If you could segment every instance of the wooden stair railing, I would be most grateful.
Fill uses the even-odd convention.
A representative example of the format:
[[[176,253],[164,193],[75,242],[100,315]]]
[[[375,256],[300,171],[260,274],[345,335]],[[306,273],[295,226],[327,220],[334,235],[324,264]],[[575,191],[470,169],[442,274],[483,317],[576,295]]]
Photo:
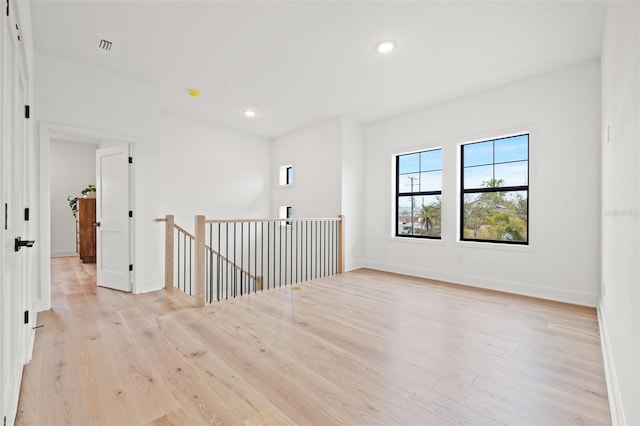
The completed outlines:
[[[189,270],[189,293],[191,289],[191,271],[194,275],[194,284],[195,307],[203,307],[206,299],[205,281],[208,273],[213,280],[213,256],[218,261],[217,270],[219,274],[222,261],[226,272],[228,265],[243,277],[247,277],[255,283],[247,289],[241,284],[240,296],[244,292],[255,292],[264,290],[264,277],[256,273],[259,267],[254,263],[254,273],[242,267],[206,243],[206,228],[208,224],[211,234],[216,223],[219,229],[222,224],[247,226],[249,233],[252,224],[256,233],[260,223],[262,232],[266,223],[268,239],[272,224],[274,252],[270,254],[268,245],[266,255],[267,263],[271,262],[273,254],[273,262],[290,259],[291,263],[288,267],[293,268],[294,252],[293,243],[287,252],[287,238],[293,241],[293,232],[308,231],[310,222],[312,233],[315,225],[316,237],[311,236],[310,244],[311,256],[313,256],[315,243],[315,256],[319,255],[322,263],[323,253],[325,264],[321,264],[322,269],[319,273],[317,263],[315,273],[309,278],[305,272],[304,279],[300,268],[300,281],[305,281],[336,273],[340,274],[344,272],[344,218],[341,214],[337,219],[269,219],[229,220],[208,220],[202,215],[195,216],[195,231],[193,235],[176,224],[173,214],[155,220],[158,222],[165,222],[165,289],[173,292],[175,280],[174,270],[175,260],[174,250],[176,246],[175,233],[183,234],[185,243],[188,238],[194,250],[193,271]],[[305,261],[309,255],[308,240],[298,242],[296,233],[296,284],[298,280],[298,255],[303,256],[298,250],[304,251]],[[284,256],[281,247],[279,253],[275,252],[276,226],[280,228],[280,244],[282,244],[282,229],[285,229],[285,249]],[[282,285],[283,277],[281,273],[276,277],[275,269],[271,278],[267,264],[267,290],[271,279],[274,288]],[[293,275],[287,275],[285,262],[284,285],[293,284]],[[209,303],[213,300],[213,288],[210,282],[209,289]],[[207,263],[206,252],[210,252],[209,265]],[[229,289],[221,298],[229,298]],[[217,290],[220,291],[220,282],[217,282]],[[189,255],[189,268],[191,261],[191,249]],[[237,296],[235,287],[232,296]],[[325,240],[321,240],[324,229]],[[260,258],[263,259],[264,253],[260,252]],[[235,233],[233,243],[237,243]],[[317,234],[320,228],[320,240]],[[180,257],[180,252],[178,247],[178,260]],[[253,236],[257,241],[257,233]],[[261,245],[261,251],[265,247]],[[221,300],[219,294],[217,300]],[[186,281],[184,287],[186,292]],[[228,233],[225,238],[229,238]],[[185,259],[185,269],[187,264]]]

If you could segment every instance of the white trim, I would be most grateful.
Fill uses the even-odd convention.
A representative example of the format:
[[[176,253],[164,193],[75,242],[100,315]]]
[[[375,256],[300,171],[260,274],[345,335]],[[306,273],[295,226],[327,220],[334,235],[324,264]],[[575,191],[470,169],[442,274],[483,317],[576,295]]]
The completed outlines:
[[[520,251],[535,251],[536,235],[537,210],[536,197],[535,197],[537,185],[537,129],[535,125],[529,124],[496,131],[479,133],[477,137],[470,136],[463,138],[459,138],[456,144],[456,201],[455,205],[456,217],[456,225],[454,245],[461,247],[474,247],[474,244],[479,244],[483,249],[487,246],[506,246],[509,250]],[[459,213],[462,207],[461,204],[461,179],[462,171],[461,156],[462,146],[469,144],[490,141],[519,135],[528,134],[528,169],[527,198],[528,206],[527,235],[528,239],[527,244],[512,244],[496,242],[471,241],[463,240],[461,233],[461,218]],[[533,206],[531,205],[532,193],[534,201]]]
[[[293,162],[289,162],[289,163],[279,166],[278,171],[278,186],[280,189],[289,188],[293,188],[295,183],[295,166]],[[292,171],[292,183],[282,183],[284,177],[285,182],[287,174],[286,169],[291,167]]]
[[[139,294],[152,292],[162,290],[166,289],[165,288],[164,282],[162,282],[157,278],[146,280],[141,283],[141,285],[137,286],[136,291],[132,291],[133,294]]]
[[[627,425],[620,393],[620,387],[618,382],[614,359],[611,347],[606,318],[601,300],[597,307],[597,313],[602,351],[607,388],[611,419],[612,425],[617,425],[622,426]]]
[[[446,245],[442,238],[438,239],[439,238],[430,238],[407,236],[408,237],[391,236],[388,240],[393,243],[421,244],[424,245],[433,245],[442,246]]]
[[[344,271],[347,272],[363,268],[365,263],[361,260],[353,260],[355,261],[346,262],[345,265]]]
[[[132,136],[50,122],[40,121],[38,125],[39,161],[40,171],[39,179],[40,241],[39,248],[40,262],[40,297],[36,300],[35,305],[37,312],[51,309],[51,279],[50,266],[51,252],[50,231],[51,227],[50,218],[50,147],[51,139],[54,139],[56,134],[68,134],[88,138],[87,143],[95,143],[95,138],[99,141],[115,141],[129,144],[129,155],[133,155],[134,150],[137,139]],[[130,192],[132,199],[129,204],[135,208],[134,198],[135,200],[135,176],[131,176],[130,183]],[[132,247],[135,247],[135,217],[131,222],[130,239]],[[136,294],[136,274],[134,270],[131,288],[132,293]],[[135,264],[135,250],[131,249],[131,262]],[[134,174],[133,170],[129,171]]]
[[[475,276],[437,271],[423,268],[380,262],[369,261],[363,261],[363,267],[384,271],[419,277],[479,288],[538,298],[590,307],[596,307],[598,302],[597,295],[571,291],[516,282],[483,278]]]
[[[52,250],[50,257],[54,258],[55,257],[67,257],[78,256],[77,252],[75,251],[57,251],[53,252]]]

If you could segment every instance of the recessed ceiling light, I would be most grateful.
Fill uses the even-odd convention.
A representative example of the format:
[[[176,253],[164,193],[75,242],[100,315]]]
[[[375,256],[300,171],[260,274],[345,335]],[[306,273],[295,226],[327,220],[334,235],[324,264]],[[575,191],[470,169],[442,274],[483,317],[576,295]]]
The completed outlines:
[[[377,47],[377,51],[382,54],[387,54],[394,50],[395,46],[394,42],[389,41],[385,41],[380,43]]]
[[[243,115],[248,118],[254,118],[257,116],[257,112],[255,110],[251,109],[247,109],[243,111]]]
[[[196,89],[190,89],[186,92],[192,97],[198,97],[199,95],[199,91]]]

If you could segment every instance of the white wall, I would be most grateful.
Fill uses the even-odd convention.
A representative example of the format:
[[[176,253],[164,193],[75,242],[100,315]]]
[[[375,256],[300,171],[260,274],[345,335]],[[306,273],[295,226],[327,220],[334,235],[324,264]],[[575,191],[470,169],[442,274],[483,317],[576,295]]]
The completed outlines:
[[[210,219],[249,218],[262,218],[270,216],[270,190],[269,183],[271,178],[270,157],[271,144],[268,139],[214,126],[200,122],[163,114],[160,121],[159,148],[159,166],[162,171],[159,176],[160,193],[159,206],[160,215],[174,214],[176,223],[191,231],[194,227],[194,215],[203,214]]]
[[[52,140],[50,148],[50,169],[51,195],[50,199],[51,211],[51,256],[76,255],[76,231],[75,218],[72,214],[67,201],[68,196],[81,196],[81,191],[90,184],[95,185],[96,172],[95,159],[96,145],[85,143],[60,140]]]
[[[272,217],[278,217],[278,207],[284,205],[293,206],[293,216],[299,218],[326,217],[336,217],[341,214],[342,132],[342,119],[337,118],[305,128],[290,134],[276,138],[272,142],[272,168],[271,172],[272,192],[272,206],[271,213]],[[293,164],[293,186],[280,187],[278,179],[279,173],[279,167],[288,164]]]
[[[157,229],[159,225],[153,220],[158,214],[158,111],[157,92],[155,87],[105,69],[69,60],[58,56],[36,51],[35,59],[36,75],[36,95],[34,113],[36,121],[44,121],[133,137],[134,175],[134,187],[135,243],[134,262],[135,292],[144,292],[162,288],[165,284],[159,280],[160,260],[157,251],[147,249],[159,245]]]
[[[476,286],[595,306],[599,289],[600,226],[599,222],[600,184],[599,140],[600,128],[600,74],[598,60],[493,89],[479,94],[365,125],[365,173],[364,233],[365,263],[369,267]],[[531,130],[530,179],[530,247],[522,247],[457,241],[457,147],[459,143],[519,130]],[[443,241],[417,241],[391,237],[393,224],[392,159],[395,153],[443,146]]]
[[[640,421],[640,266],[640,174],[638,168],[640,156],[640,4],[636,2],[608,2],[602,60],[602,288],[600,304],[600,313],[610,400],[614,424],[639,425]]]
[[[350,119],[342,118],[342,168],[341,172],[342,180],[341,185],[342,189],[341,198],[342,212],[345,221],[344,228],[344,240],[345,270],[352,270],[362,267],[363,249],[362,233],[363,229],[363,199],[364,147],[364,130],[362,124]]]
[[[272,215],[278,218],[280,206],[293,206],[293,217],[301,218],[336,217],[342,213],[345,218],[344,250],[345,262],[345,270],[351,270],[362,266],[363,244],[362,240],[363,170],[364,140],[362,124],[349,118],[335,118],[272,140]],[[284,187],[279,185],[279,167],[293,164],[293,185]]]

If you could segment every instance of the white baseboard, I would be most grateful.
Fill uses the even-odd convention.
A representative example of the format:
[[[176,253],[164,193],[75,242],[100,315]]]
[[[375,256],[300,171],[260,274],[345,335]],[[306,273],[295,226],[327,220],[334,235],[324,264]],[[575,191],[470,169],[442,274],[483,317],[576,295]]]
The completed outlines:
[[[77,252],[75,251],[52,251],[50,255],[50,256],[54,258],[57,257],[63,257],[78,256]]]
[[[347,262],[345,265],[345,272],[351,271],[365,267],[364,266],[364,262],[361,260],[353,260],[355,261]]]
[[[599,303],[597,310],[598,321],[599,325],[601,344],[604,362],[605,375],[606,379],[612,425],[619,426],[623,426],[627,425],[624,413],[620,392],[613,354],[611,350],[611,346],[605,313],[601,303]]]
[[[480,288],[505,292],[544,299],[591,307],[596,307],[598,302],[598,296],[585,293],[577,292],[508,281],[487,279],[480,277],[431,270],[429,269],[364,260],[362,267],[374,269],[447,282]]]
[[[147,293],[164,289],[164,283],[157,279],[149,279],[151,280],[146,280],[141,283],[137,285],[133,292],[134,294],[138,294]]]
[[[43,299],[37,299],[34,303],[34,308],[36,312],[40,312],[48,310],[51,308],[50,303],[49,303]]]

